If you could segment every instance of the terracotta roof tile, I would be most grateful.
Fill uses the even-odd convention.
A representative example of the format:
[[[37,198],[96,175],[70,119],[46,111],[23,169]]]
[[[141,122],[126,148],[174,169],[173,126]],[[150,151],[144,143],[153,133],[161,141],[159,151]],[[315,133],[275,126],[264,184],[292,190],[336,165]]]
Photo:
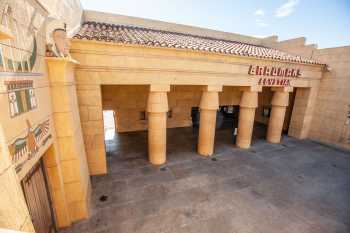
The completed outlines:
[[[213,38],[181,33],[131,26],[92,22],[85,22],[78,33],[73,37],[77,39],[82,39],[121,43],[130,44],[136,44],[161,47],[177,48],[211,52],[225,54],[231,54],[236,55],[279,60],[309,64],[321,64],[316,61],[298,56],[289,54],[279,50],[267,47],[255,45],[234,41]]]

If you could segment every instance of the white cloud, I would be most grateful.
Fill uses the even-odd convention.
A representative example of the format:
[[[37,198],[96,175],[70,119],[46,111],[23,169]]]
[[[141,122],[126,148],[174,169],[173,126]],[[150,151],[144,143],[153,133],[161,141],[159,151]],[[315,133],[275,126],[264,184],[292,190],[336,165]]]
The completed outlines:
[[[260,38],[266,38],[270,36],[268,35],[252,35],[253,37]]]
[[[265,14],[264,10],[262,9],[257,9],[254,13],[255,16],[264,16]]]
[[[282,17],[286,17],[293,13],[297,4],[299,3],[299,0],[288,0],[288,1],[278,8],[275,13],[275,17],[282,18]]]
[[[268,24],[263,21],[259,19],[258,20],[257,18],[256,23],[259,27],[266,27],[270,25]]]

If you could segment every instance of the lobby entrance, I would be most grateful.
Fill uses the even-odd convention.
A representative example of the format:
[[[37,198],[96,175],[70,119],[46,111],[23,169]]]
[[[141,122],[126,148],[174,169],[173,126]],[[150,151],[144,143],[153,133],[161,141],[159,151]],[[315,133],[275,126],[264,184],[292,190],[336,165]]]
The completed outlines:
[[[224,142],[229,146],[234,148],[237,144],[240,119],[242,123],[241,130],[247,130],[241,134],[245,137],[240,139],[240,148],[247,148],[258,140],[266,140],[271,143],[279,143],[281,139],[281,134],[287,134],[293,110],[296,89],[290,88],[286,90],[280,88],[264,87],[256,90],[252,96],[247,88],[237,87],[226,87],[209,92],[203,86],[180,86],[174,85],[161,96],[152,96],[155,105],[161,98],[166,107],[162,108],[162,123],[164,127],[160,135],[156,136],[153,142],[149,142],[150,124],[150,110],[154,111],[154,108],[149,108],[150,87],[146,85],[103,85],[101,89],[102,105],[104,121],[106,153],[116,153],[127,154],[123,148],[134,147],[130,150],[141,147],[145,158],[149,157],[149,143],[157,143],[165,138],[164,145],[168,159],[172,152],[171,145],[175,144],[188,145],[187,151],[206,156],[217,153],[215,144]],[[225,131],[226,138],[221,142],[216,135],[220,131]],[[202,142],[200,136],[201,121],[203,123]],[[151,127],[160,126],[158,118]],[[187,135],[173,135],[173,132],[182,132]],[[201,119],[202,114],[206,119]],[[136,141],[131,141],[132,137]],[[251,127],[248,131],[247,127]]]

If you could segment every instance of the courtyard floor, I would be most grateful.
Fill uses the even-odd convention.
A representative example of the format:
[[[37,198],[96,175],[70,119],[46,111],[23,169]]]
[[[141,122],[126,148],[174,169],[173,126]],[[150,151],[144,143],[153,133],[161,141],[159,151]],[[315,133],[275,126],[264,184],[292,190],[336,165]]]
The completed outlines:
[[[114,140],[106,141],[108,152],[108,175],[92,177],[92,209],[90,219],[75,223],[72,227],[59,232],[72,233],[192,233],[350,233],[350,153],[338,150],[307,140],[298,140],[285,136],[280,144],[270,144],[261,139],[255,139],[251,149],[241,150],[232,145],[231,130],[218,130],[216,134],[215,153],[212,157],[201,157],[196,153],[197,133],[191,128],[167,129],[167,163],[160,167],[150,165],[147,159],[147,132],[117,134]]]

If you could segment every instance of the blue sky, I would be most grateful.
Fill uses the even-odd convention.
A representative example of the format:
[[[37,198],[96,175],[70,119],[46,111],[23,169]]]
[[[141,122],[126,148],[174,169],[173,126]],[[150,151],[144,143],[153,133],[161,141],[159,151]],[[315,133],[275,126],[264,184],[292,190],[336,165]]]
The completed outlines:
[[[81,0],[84,9],[89,9],[158,20],[202,27],[247,35],[263,37],[274,35],[278,35],[280,40],[288,39],[303,36],[307,37],[307,43],[317,43],[319,48],[335,47],[346,45],[350,45],[350,0],[271,0],[269,1],[257,0],[170,0],[92,0]]]

